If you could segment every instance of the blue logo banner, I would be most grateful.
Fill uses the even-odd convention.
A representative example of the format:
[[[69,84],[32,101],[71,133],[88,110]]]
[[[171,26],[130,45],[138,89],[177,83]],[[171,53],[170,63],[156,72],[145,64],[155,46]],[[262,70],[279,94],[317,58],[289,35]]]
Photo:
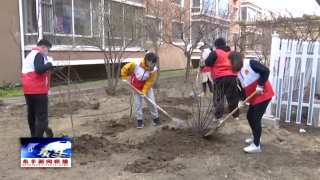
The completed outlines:
[[[72,142],[71,138],[20,138],[21,142],[21,158],[71,158],[72,146]]]

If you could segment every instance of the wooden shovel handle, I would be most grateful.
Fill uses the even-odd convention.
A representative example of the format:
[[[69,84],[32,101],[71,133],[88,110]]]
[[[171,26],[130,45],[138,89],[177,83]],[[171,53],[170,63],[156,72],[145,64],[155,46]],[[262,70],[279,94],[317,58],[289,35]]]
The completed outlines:
[[[172,117],[164,110],[160,107],[154,102],[147,97],[145,95],[145,99],[149,102],[156,107],[170,118],[172,119]],[[141,91],[140,91],[133,86],[128,82],[126,83],[135,91],[141,95],[142,95]]]
[[[241,108],[239,106],[236,108],[224,118],[224,120],[219,124],[218,125],[216,128],[217,130],[223,123],[224,125],[224,122],[238,110]],[[249,100],[257,94],[257,92],[252,93],[248,98],[246,98],[242,103],[242,105],[246,104]]]

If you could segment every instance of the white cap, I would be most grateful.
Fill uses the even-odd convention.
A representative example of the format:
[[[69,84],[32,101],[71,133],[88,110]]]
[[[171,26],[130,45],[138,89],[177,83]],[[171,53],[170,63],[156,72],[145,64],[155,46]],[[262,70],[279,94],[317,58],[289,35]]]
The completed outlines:
[[[197,44],[198,48],[201,48],[199,47],[206,45],[202,42],[198,42],[198,46]]]

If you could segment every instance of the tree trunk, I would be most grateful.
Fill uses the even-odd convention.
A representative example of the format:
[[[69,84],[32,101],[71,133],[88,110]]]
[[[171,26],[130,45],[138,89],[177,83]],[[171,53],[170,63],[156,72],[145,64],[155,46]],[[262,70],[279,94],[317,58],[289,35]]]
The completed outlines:
[[[185,82],[189,82],[190,73],[190,69],[191,65],[190,67],[191,60],[191,56],[189,54],[187,57],[187,64],[185,76]]]
[[[157,68],[157,74],[156,79],[153,86],[155,87],[153,88],[158,88],[158,84],[160,77],[160,60],[159,58],[156,64]],[[159,55],[159,49],[157,44],[154,44],[154,45],[155,54],[159,57],[158,53]]]

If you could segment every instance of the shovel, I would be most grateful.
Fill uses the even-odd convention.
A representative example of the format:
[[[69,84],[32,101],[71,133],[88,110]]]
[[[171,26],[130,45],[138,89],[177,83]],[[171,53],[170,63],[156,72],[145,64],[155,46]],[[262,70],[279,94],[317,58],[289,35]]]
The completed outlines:
[[[144,98],[150,103],[156,107],[174,122],[180,125],[181,125],[185,122],[180,119],[176,118],[175,118],[170,115],[164,110],[160,107],[154,102],[151,100],[146,96]],[[133,90],[141,95],[143,94],[139,91],[139,90],[134,87],[128,82],[126,82]]]
[[[53,138],[54,137],[52,129],[48,126],[45,131],[45,133],[48,139],[49,138]],[[49,103],[50,105],[49,100],[49,95],[48,98],[48,117],[49,115]]]
[[[52,129],[48,126],[45,131],[45,133],[48,139],[49,138],[53,138],[54,137]],[[49,89],[48,95],[48,117],[49,115],[49,109],[50,105],[49,104],[50,104],[49,99],[50,95],[50,91]],[[49,75],[49,79],[48,77],[49,81],[49,86],[50,84],[50,72]]]
[[[240,107],[243,107],[250,99],[256,95],[256,92],[253,93],[247,98],[243,101],[241,106],[239,106],[236,108],[224,118],[222,122],[218,124],[215,128],[209,130],[204,136],[204,137],[208,137],[215,133],[226,121],[229,117],[233,115],[236,111],[240,109]]]

